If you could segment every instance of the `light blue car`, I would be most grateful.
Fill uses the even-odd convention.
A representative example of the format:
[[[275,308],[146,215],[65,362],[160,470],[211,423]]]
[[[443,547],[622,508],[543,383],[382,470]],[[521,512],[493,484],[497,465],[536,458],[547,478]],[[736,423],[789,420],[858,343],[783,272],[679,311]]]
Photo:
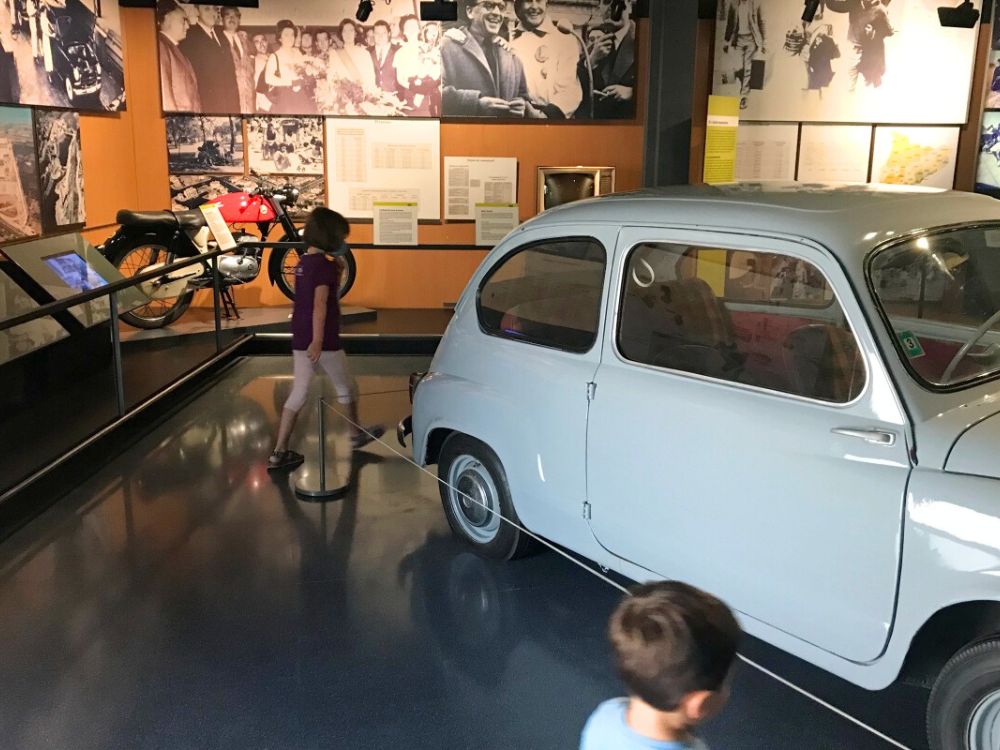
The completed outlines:
[[[957,192],[782,185],[671,189],[610,196],[550,210],[514,231],[487,257],[466,288],[427,375],[415,381],[412,427],[415,461],[439,466],[444,509],[453,531],[485,555],[510,559],[527,551],[532,540],[497,514],[631,579],[681,579],[717,594],[739,612],[746,631],[867,689],[882,689],[899,678],[934,683],[927,722],[933,748],[1000,749],[1000,296],[1000,202]]]

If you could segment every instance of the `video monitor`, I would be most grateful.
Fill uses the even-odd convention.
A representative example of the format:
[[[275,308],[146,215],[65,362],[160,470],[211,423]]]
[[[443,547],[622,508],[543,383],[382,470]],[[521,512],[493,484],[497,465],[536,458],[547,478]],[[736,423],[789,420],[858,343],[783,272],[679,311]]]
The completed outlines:
[[[79,234],[69,234],[4,246],[4,254],[26,273],[54,300],[63,300],[80,293],[99,289],[123,278],[118,270]],[[68,309],[83,326],[89,327],[108,320],[110,316],[109,302],[106,295]],[[130,310],[147,303],[148,299],[137,287],[130,287],[117,292],[117,304],[120,311]]]
[[[65,252],[42,258],[43,262],[56,273],[59,278],[68,286],[79,292],[92,290],[108,284],[106,280],[81,257],[74,252]]]
[[[613,192],[614,188],[615,171],[614,167],[538,167],[538,210],[542,211],[564,204]]]

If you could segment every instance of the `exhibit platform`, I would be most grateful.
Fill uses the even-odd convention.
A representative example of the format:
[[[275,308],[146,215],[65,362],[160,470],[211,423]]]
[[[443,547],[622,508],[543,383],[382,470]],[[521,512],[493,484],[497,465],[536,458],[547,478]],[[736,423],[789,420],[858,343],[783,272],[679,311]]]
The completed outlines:
[[[357,306],[345,306],[342,310],[342,344],[347,353],[380,355],[397,354],[430,355],[434,352],[453,314],[450,308],[426,309],[404,309],[396,308],[376,310]],[[221,319],[222,331],[227,338],[252,333],[255,337],[247,354],[286,354],[290,347],[290,307],[241,308],[241,318],[233,320]],[[161,349],[174,343],[191,344],[201,339],[214,336],[213,311],[209,308],[191,308],[174,324],[161,329],[140,330],[123,323],[119,326],[121,340],[126,349]]]
[[[187,310],[176,322],[163,328],[146,330],[136,328],[124,323],[120,323],[120,336],[123,343],[154,339],[160,339],[199,334],[214,333],[214,308],[192,308]],[[226,331],[245,333],[288,332],[292,309],[290,305],[281,307],[239,308],[240,318],[221,318],[222,329]],[[341,312],[343,326],[359,322],[370,322],[376,320],[378,315],[377,311],[370,308],[354,306],[344,306]]]

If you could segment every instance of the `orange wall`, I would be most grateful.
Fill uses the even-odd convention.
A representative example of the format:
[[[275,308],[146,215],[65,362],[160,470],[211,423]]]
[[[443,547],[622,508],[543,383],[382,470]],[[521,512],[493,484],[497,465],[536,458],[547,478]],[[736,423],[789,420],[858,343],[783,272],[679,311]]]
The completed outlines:
[[[101,242],[114,231],[114,215],[119,208],[161,209],[169,206],[166,136],[160,105],[154,14],[153,10],[121,8],[125,47],[125,80],[128,111],[119,115],[82,115],[81,122],[88,228],[85,234],[91,242]],[[515,156],[519,163],[518,195],[522,220],[534,215],[536,203],[536,167],[586,164],[616,166],[616,190],[639,188],[642,171],[647,67],[645,50],[641,48],[638,114],[634,121],[611,124],[489,124],[444,122],[441,127],[441,148],[443,156]],[[439,307],[455,300],[484,254],[479,251],[373,250],[356,252],[359,278],[345,302],[373,307]],[[474,244],[474,225],[468,221],[420,225],[420,243]],[[268,285],[265,272],[254,284],[236,288],[237,302],[245,306],[287,304],[287,299]],[[357,243],[372,242],[372,224],[360,222],[352,227],[352,240]],[[648,42],[648,22],[640,21],[640,45]]]

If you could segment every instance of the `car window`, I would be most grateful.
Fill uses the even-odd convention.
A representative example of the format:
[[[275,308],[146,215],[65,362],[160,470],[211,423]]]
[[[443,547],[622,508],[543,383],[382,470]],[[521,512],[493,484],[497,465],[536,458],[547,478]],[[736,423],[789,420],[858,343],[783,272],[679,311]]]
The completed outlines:
[[[890,327],[900,358],[921,382],[932,387],[954,387],[1000,374],[1000,226],[966,226],[910,238],[876,252],[868,263],[869,285]]]
[[[596,341],[603,289],[606,254],[602,244],[590,238],[545,241],[522,248],[502,259],[490,272],[481,285],[478,303],[478,313],[481,326],[487,333],[549,347],[575,352],[587,352]]]
[[[831,287],[819,269],[804,260],[780,254],[751,251],[737,251],[661,243],[645,243],[633,248],[628,257],[617,330],[617,342],[621,356],[638,363],[678,370],[835,403],[850,402],[862,392],[866,374],[857,342]]]

